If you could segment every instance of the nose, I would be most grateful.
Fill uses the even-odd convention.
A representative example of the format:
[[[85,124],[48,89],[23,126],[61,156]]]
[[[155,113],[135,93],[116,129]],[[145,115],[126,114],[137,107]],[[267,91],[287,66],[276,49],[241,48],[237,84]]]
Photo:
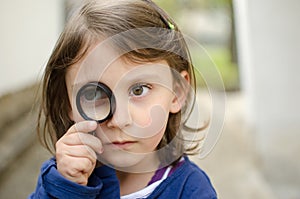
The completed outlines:
[[[110,128],[118,128],[122,129],[128,126],[132,123],[132,119],[130,113],[129,105],[128,101],[124,100],[125,101],[117,100],[116,98],[116,106],[115,111],[111,119],[109,121],[108,119],[107,126]]]

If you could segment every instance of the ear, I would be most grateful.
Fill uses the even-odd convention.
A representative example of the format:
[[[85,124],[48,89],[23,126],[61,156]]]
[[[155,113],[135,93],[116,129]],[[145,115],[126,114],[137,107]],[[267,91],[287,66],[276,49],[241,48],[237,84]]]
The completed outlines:
[[[174,89],[174,98],[172,99],[170,111],[171,113],[175,113],[179,112],[184,105],[188,94],[189,89],[187,88],[190,84],[190,76],[188,72],[187,71],[183,71],[179,74],[181,75],[181,79],[179,81],[175,82]],[[183,83],[180,83],[180,81],[183,81]]]

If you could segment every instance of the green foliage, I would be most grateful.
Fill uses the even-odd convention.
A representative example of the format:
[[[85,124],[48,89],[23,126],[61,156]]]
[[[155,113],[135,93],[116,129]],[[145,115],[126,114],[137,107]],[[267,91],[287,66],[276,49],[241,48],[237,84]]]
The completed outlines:
[[[211,3],[211,5],[218,6],[230,6],[232,4],[232,0],[209,0]]]
[[[207,52],[199,47],[191,48],[191,52],[194,66],[195,66],[198,86],[207,86],[204,80],[209,80],[212,87],[217,90],[222,90],[222,85],[217,81],[219,74],[223,80],[224,85],[226,91],[239,90],[239,79],[238,68],[236,64],[231,62],[231,52],[228,46],[219,46],[217,47],[207,47]],[[195,10],[200,12],[204,9],[209,9],[218,7],[221,8],[230,8],[232,4],[232,0],[154,0],[157,4],[165,10],[174,20],[178,22],[180,17],[190,10]]]
[[[195,10],[208,9],[214,7],[227,7],[231,5],[232,4],[232,0],[154,0],[157,4],[169,13],[172,17],[176,17],[183,10],[191,9]]]
[[[206,81],[210,82],[209,86],[216,90],[222,90],[222,84],[218,81],[220,76],[221,76],[224,86],[226,91],[234,91],[239,89],[239,79],[238,68],[235,64],[231,62],[230,57],[230,52],[228,49],[221,47],[209,47],[205,50],[200,50],[198,46],[198,48],[190,48],[193,62],[196,72],[197,86],[203,87],[207,87]]]
[[[155,4],[156,3],[163,9],[173,18],[177,16],[179,12],[180,15],[180,9],[181,3],[180,5],[180,0],[154,0]]]

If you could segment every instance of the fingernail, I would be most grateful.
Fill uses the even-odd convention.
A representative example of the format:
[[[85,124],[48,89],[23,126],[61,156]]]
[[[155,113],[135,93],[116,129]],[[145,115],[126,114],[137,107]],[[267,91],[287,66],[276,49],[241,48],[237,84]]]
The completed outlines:
[[[96,127],[97,123],[94,121],[89,121],[88,125],[89,123],[89,127],[94,128]]]

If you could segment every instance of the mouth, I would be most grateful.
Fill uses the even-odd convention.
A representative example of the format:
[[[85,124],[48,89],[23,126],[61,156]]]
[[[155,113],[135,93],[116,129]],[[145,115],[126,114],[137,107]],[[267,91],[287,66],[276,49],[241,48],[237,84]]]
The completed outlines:
[[[125,149],[130,147],[134,144],[138,142],[135,141],[116,141],[112,142],[108,145],[110,146],[121,149]]]

